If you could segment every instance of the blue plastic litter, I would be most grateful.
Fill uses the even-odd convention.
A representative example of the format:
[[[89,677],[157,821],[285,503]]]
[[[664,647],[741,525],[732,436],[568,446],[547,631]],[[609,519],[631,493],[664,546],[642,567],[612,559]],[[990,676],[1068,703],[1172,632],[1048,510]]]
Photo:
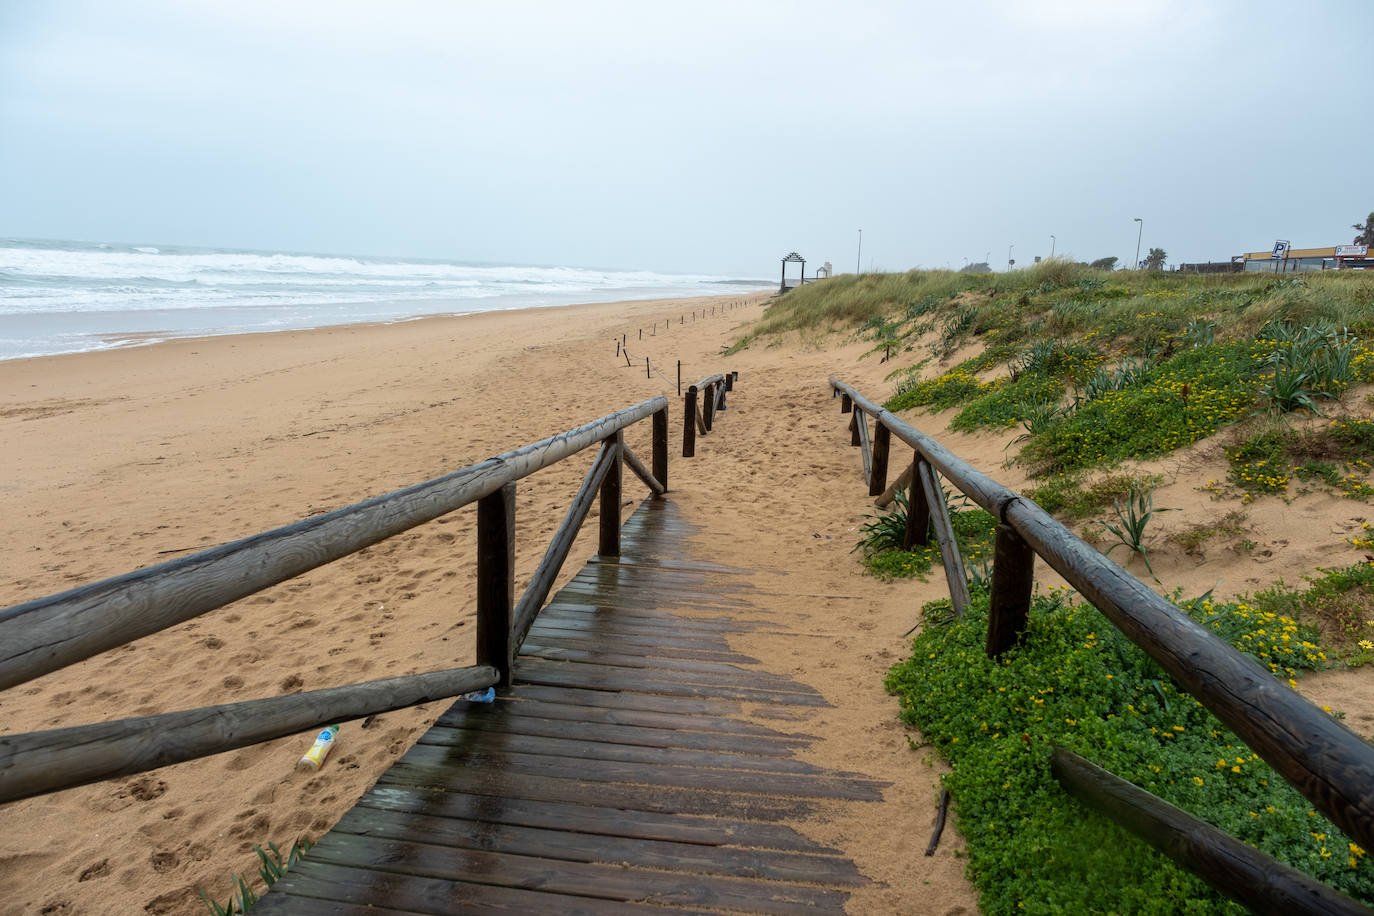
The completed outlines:
[[[489,687],[483,690],[472,692],[460,695],[459,699],[472,702],[489,703],[493,702],[495,697],[494,687]]]

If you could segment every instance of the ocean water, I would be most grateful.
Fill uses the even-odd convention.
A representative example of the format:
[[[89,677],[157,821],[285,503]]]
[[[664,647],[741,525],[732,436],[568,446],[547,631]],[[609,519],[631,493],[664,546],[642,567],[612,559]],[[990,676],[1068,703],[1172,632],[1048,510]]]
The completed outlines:
[[[634,299],[741,294],[770,287],[775,280],[563,267],[540,267],[239,250],[46,240],[0,239],[0,360],[134,345],[168,338],[299,329],[364,322],[403,320],[420,316]]]

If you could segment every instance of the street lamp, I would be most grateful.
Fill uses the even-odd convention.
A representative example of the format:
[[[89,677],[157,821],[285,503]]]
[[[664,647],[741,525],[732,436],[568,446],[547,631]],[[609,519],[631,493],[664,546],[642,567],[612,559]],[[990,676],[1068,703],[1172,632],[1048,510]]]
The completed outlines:
[[[1054,256],[1055,245],[1056,241],[1056,237],[1052,234],[1051,235],[1052,243],[1052,247],[1050,256],[1051,260]]]
[[[862,239],[862,229],[858,229],[858,252],[856,256],[856,275],[861,274],[861,261]]]
[[[1008,253],[1008,270],[1010,271],[1014,263],[1011,256],[1014,245],[1009,244]]]
[[[1133,221],[1141,224],[1138,231],[1138,237],[1136,253],[1134,264],[1137,269],[1139,266],[1139,254],[1141,241],[1141,237],[1143,234],[1143,220],[1140,218],[1133,218]]]

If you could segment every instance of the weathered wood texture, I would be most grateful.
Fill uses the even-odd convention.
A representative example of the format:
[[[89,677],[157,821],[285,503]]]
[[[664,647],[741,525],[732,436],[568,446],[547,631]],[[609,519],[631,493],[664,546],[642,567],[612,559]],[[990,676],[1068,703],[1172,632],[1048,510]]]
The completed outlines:
[[[832,378],[831,385],[891,429],[893,435],[913,448],[977,504],[1010,526],[1060,575],[1278,771],[1284,778],[1362,847],[1374,850],[1374,750],[1361,737],[1283,684],[1255,662],[1215,636],[1119,566],[1087,544],[1035,504],[968,465],[939,443],[861,396],[853,388]]]
[[[923,460],[918,462],[917,475],[920,481],[922,493],[939,548],[954,611],[957,616],[962,617],[971,599],[961,553],[941,486],[931,465]]]
[[[659,912],[842,913],[850,889],[868,883],[851,861],[784,823],[807,818],[814,809],[878,801],[882,786],[856,774],[830,771],[797,759],[812,738],[744,718],[745,704],[768,703],[804,714],[825,704],[817,692],[730,650],[730,635],[773,626],[748,603],[748,585],[737,572],[685,554],[690,533],[671,501],[650,498],[625,523],[619,558],[594,560],[539,614],[515,663],[514,684],[489,705],[458,701],[258,905],[264,913],[340,912],[373,905],[421,913],[475,912],[580,913]]]
[[[694,457],[698,422],[698,388],[694,385],[689,387],[684,397],[683,457],[688,458]]]
[[[997,657],[1020,642],[1027,625],[1030,602],[1032,596],[1035,553],[1012,527],[1000,523],[996,528],[989,619],[985,651],[989,657]]]
[[[599,556],[614,557],[620,555],[622,470],[623,433],[618,432],[604,441],[604,447],[610,454],[610,463],[601,485],[599,504]]]
[[[133,640],[180,623],[456,510],[596,443],[668,406],[666,398],[657,397],[561,434],[503,454],[439,478],[177,560],[0,610],[0,691]]]
[[[1246,844],[1064,748],[1054,748],[1051,758],[1052,772],[1067,791],[1089,807],[1098,810],[1216,888],[1261,916],[1371,916],[1372,911],[1348,896]]]
[[[515,483],[508,483],[496,492],[480,499],[477,507],[476,656],[478,664],[492,666],[498,671],[499,685],[508,685],[513,654],[511,640],[514,593],[515,529]]]
[[[224,705],[68,728],[0,737],[0,803],[136,773],[315,729],[325,725],[455,696],[494,685],[499,677],[494,667],[480,666],[384,679],[347,686]]]

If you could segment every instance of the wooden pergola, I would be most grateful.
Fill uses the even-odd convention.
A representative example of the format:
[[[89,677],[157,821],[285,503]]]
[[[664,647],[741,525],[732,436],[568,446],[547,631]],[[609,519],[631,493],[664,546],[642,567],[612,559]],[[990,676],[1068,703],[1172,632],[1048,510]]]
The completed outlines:
[[[780,284],[780,293],[785,293],[789,287],[786,282],[786,273],[787,263],[794,262],[801,264],[799,280],[797,286],[805,282],[804,270],[805,260],[797,252],[793,251],[785,257],[781,259],[782,263],[782,272]]]

